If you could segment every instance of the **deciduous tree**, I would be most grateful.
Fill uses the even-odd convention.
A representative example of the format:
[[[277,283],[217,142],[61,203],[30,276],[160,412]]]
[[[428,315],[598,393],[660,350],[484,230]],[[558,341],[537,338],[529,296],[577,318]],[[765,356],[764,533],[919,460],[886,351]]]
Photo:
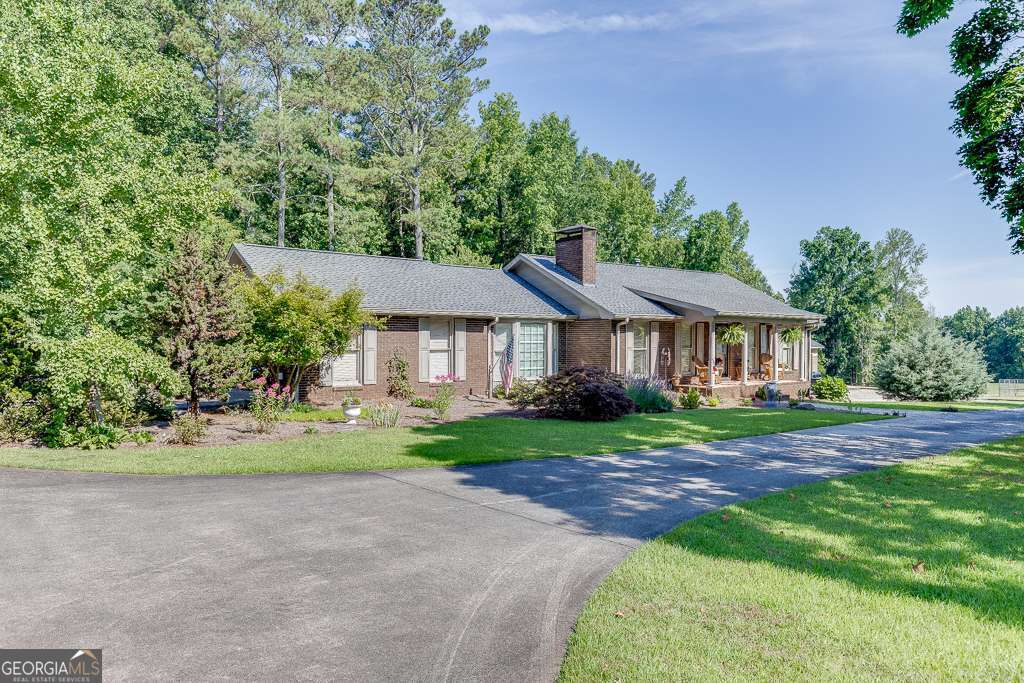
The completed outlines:
[[[953,73],[968,80],[956,93],[952,103],[956,113],[953,129],[964,142],[960,149],[961,163],[971,171],[985,201],[1000,209],[1010,226],[1010,238],[1014,253],[1024,252],[1024,159],[1020,152],[1024,145],[1024,90],[1021,86],[1021,70],[1024,63],[1024,48],[1020,40],[1024,33],[1024,5],[1016,0],[984,0],[968,21],[957,29],[950,44],[950,50]],[[948,18],[957,4],[953,0],[905,0],[897,27],[901,33],[911,37]]]
[[[840,376],[847,380],[862,379],[869,363],[874,333],[883,299],[872,245],[849,227],[837,228],[827,226],[821,228],[813,239],[800,241],[802,261],[790,281],[788,296],[792,305],[824,315],[825,321],[815,337],[824,344],[828,374]]]
[[[265,277],[250,277],[239,286],[249,321],[247,340],[253,360],[274,378],[279,378],[297,397],[299,381],[307,371],[328,357],[343,355],[364,324],[375,324],[374,318],[361,310],[362,292],[352,288],[336,296],[326,288],[312,283],[301,275],[289,281],[278,271]]]
[[[985,348],[985,354],[993,375],[1000,379],[1024,379],[1024,307],[1016,307],[1007,310],[993,321]]]
[[[894,339],[904,336],[923,323],[927,316],[921,299],[927,295],[927,281],[921,269],[927,257],[926,245],[916,243],[909,231],[893,227],[887,232],[884,239],[877,244],[875,248],[881,286],[885,297],[884,312],[886,326]]]

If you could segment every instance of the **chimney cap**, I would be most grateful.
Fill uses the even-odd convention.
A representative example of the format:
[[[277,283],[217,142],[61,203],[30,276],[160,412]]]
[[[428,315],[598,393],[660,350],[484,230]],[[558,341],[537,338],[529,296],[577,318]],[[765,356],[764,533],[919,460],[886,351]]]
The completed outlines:
[[[573,234],[580,232],[588,231],[597,232],[597,228],[584,224],[578,224],[576,225],[570,226],[556,230],[556,233],[564,235]]]

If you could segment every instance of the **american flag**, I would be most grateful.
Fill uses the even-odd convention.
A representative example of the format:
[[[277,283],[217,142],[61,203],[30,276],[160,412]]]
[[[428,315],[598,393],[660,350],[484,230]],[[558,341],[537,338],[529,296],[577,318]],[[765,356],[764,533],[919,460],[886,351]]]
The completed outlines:
[[[500,370],[503,384],[506,394],[511,390],[513,379],[514,341],[514,337],[510,335],[509,339],[502,354]]]

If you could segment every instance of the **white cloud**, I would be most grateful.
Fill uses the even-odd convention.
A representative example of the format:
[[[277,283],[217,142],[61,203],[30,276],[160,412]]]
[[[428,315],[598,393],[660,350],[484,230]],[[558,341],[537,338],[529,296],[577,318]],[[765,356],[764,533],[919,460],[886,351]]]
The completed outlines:
[[[474,11],[452,12],[459,24],[487,24],[493,32],[517,32],[535,35],[545,35],[566,32],[580,32],[593,33],[658,30],[675,25],[674,17],[668,13],[645,14],[630,14],[614,13],[583,16],[577,13],[566,13],[552,10],[536,13],[514,12],[487,16]]]
[[[591,10],[596,3],[579,4],[577,9],[552,8],[556,3],[533,0],[448,0],[448,12],[460,27],[487,24],[495,34],[522,34],[541,37],[567,33],[606,34],[645,33],[672,34],[668,37],[653,39],[644,49],[668,62],[684,62],[730,56],[755,58],[774,57],[792,62],[801,71],[820,68],[825,61],[877,68],[945,73],[945,50],[937,52],[931,43],[936,31],[912,41],[896,34],[893,28],[899,8],[887,0],[864,4],[823,3],[818,0],[702,0],[649,2],[647,12],[603,12]],[[537,50],[536,43],[518,49]]]

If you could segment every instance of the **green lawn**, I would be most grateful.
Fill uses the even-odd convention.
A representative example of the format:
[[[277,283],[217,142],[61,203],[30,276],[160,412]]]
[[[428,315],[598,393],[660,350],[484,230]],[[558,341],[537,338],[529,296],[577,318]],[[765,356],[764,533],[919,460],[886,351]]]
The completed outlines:
[[[93,451],[0,448],[0,467],[16,467],[153,474],[201,474],[352,471],[456,465],[563,456],[574,456],[663,447],[863,421],[873,416],[840,413],[786,410],[726,409],[629,416],[613,423],[593,423],[507,418],[478,418],[450,423],[384,430],[370,430],[301,438],[277,443],[215,447],[128,449]]]
[[[704,515],[639,548],[609,576],[588,602],[571,638],[561,674],[562,681],[734,680],[907,681],[946,680],[1024,680],[1024,437],[858,475],[802,487]]]
[[[1001,401],[992,400],[992,401],[925,402],[905,401],[884,401],[826,402],[847,406],[857,407],[905,410],[938,411],[953,407],[965,411],[1019,409],[1024,408],[1024,401],[1005,400]]]

